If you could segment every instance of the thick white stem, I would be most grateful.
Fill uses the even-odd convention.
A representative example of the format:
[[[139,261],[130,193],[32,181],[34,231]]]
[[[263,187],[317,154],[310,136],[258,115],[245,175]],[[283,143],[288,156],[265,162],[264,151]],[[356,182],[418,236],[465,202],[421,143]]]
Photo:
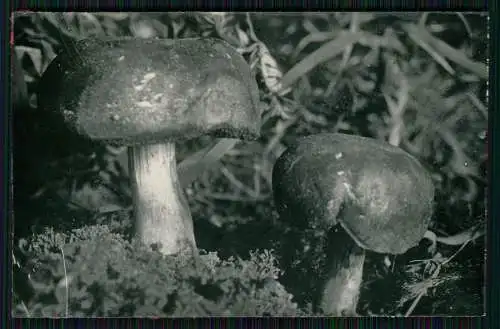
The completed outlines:
[[[160,144],[135,146],[128,149],[129,159],[129,165],[135,214],[136,230],[141,240],[147,245],[157,245],[163,254],[174,254],[195,249],[196,245],[191,214],[178,179],[174,143]]]
[[[342,231],[335,234],[335,249],[329,249],[331,255],[328,259],[328,263],[331,267],[325,284],[322,293],[320,304],[321,311],[328,316],[357,316],[356,310],[359,298],[365,257],[365,251],[361,248],[342,230]]]

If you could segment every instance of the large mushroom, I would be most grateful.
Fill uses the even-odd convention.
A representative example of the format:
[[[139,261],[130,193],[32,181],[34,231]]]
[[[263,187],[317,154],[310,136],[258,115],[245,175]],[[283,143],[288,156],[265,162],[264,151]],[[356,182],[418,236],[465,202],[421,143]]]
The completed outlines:
[[[419,243],[426,233],[433,210],[434,186],[430,175],[415,158],[401,149],[374,139],[342,134],[319,134],[299,139],[278,158],[273,170],[272,182],[276,206],[283,220],[289,221],[290,225],[301,231],[311,230],[317,232],[316,237],[326,245],[327,275],[321,280],[320,295],[316,304],[318,311],[331,316],[355,315],[359,296],[366,249],[379,253],[401,254]]]
[[[58,55],[48,67],[40,83],[39,104],[43,108],[60,113],[69,127],[83,136],[114,145],[128,145],[129,171],[131,177],[136,229],[142,241],[148,245],[156,245],[163,254],[172,254],[195,249],[196,245],[191,214],[178,179],[175,151],[175,142],[209,134],[219,137],[250,139],[256,139],[260,132],[260,115],[258,89],[249,66],[241,55],[224,41],[216,39],[140,39],[125,38],[119,39],[81,40]]]

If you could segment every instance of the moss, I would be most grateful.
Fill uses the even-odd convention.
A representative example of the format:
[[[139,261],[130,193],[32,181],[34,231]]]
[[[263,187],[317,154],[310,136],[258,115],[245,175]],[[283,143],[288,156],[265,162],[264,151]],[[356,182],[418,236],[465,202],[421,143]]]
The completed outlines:
[[[202,251],[194,257],[176,256],[166,256],[148,249],[133,239],[129,242],[121,234],[114,232],[106,225],[95,225],[73,230],[67,234],[48,229],[42,234],[21,241],[20,248],[29,261],[25,265],[25,271],[31,273],[28,282],[34,292],[29,300],[24,300],[24,305],[31,316],[200,316],[219,315],[260,316],[268,314],[288,316],[301,314],[291,296],[277,280],[279,273],[275,259],[270,251],[251,252],[248,260],[231,257],[225,260],[219,258],[216,253]],[[17,316],[21,312],[22,308],[17,306]]]

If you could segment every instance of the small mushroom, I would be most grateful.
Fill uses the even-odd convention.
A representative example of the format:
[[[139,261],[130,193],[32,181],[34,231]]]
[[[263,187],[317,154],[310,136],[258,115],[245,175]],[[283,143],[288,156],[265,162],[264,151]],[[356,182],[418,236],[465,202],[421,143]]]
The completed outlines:
[[[125,39],[81,40],[58,55],[45,72],[40,83],[39,106],[59,113],[69,127],[88,138],[120,146],[128,146],[129,170],[131,176],[136,228],[138,234],[145,244],[159,246],[163,254],[172,254],[196,248],[191,214],[178,179],[175,151],[175,142],[198,137],[205,134],[229,138],[256,139],[260,132],[260,115],[258,89],[248,64],[238,52],[224,41],[215,39]]]
[[[315,307],[323,313],[332,316],[355,315],[359,296],[366,249],[379,253],[401,254],[419,243],[425,234],[433,211],[434,186],[430,175],[415,158],[401,149],[373,139],[343,134],[319,134],[299,139],[279,157],[274,167],[272,179],[274,198],[280,217],[298,230],[318,230],[318,239],[323,238],[326,252],[326,278],[321,280],[320,295]]]

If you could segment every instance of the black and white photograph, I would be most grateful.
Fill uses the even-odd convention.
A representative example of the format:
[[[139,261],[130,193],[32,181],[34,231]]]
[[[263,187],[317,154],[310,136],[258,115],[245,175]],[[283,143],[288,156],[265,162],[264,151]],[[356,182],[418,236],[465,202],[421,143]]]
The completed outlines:
[[[489,56],[488,13],[480,12],[80,12],[15,11],[11,17],[11,125],[12,316],[17,318],[174,317],[242,317],[481,316],[485,315],[488,175],[488,75]]]

